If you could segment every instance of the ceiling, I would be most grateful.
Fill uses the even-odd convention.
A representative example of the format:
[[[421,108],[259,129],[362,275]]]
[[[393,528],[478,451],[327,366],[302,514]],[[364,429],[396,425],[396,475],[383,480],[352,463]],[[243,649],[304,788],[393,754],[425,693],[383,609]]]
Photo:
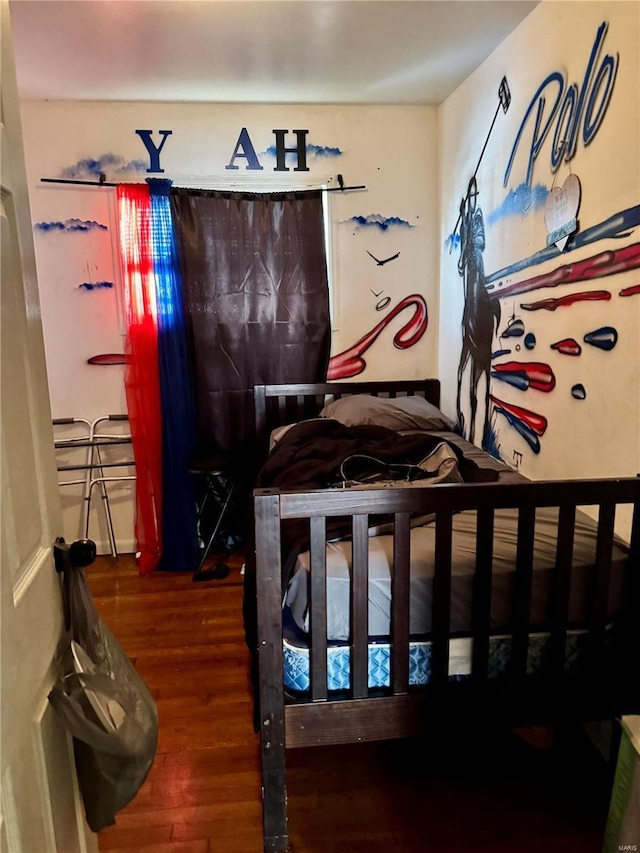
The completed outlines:
[[[10,0],[19,95],[27,99],[141,101],[285,103],[440,104],[538,4],[521,0]]]

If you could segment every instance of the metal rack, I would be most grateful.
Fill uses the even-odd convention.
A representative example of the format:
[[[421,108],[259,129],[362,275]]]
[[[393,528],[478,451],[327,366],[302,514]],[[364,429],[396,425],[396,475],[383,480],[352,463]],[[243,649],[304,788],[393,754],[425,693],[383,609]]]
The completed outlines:
[[[59,486],[83,485],[82,524],[82,536],[88,539],[92,493],[95,486],[99,486],[104,510],[111,553],[114,558],[118,556],[117,548],[106,483],[111,482],[135,481],[136,475],[126,475],[106,476],[103,469],[112,468],[134,467],[133,458],[115,462],[103,462],[100,448],[126,444],[131,444],[131,435],[109,433],[99,430],[100,424],[128,421],[128,414],[113,414],[99,417],[91,421],[84,418],[55,418],[52,422],[54,426],[64,426],[81,425],[85,431],[79,435],[54,440],[54,446],[56,450],[67,449],[87,448],[84,464],[63,464],[57,466],[58,472],[71,471],[86,471],[82,479],[63,480],[59,482]]]

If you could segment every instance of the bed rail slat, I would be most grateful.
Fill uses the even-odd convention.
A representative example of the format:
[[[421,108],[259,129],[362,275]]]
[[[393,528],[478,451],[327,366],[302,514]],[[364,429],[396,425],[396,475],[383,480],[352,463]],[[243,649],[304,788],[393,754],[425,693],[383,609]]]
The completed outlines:
[[[368,576],[369,572],[368,559],[368,515],[355,515],[353,519],[352,536],[353,558],[352,564],[351,625],[351,676],[352,694],[354,698],[364,698],[368,691]]]
[[[511,671],[512,681],[522,681],[526,678],[531,604],[531,593],[535,523],[535,506],[528,505],[520,507],[518,515],[516,565],[513,594],[513,621]]]
[[[452,521],[452,512],[436,512],[436,527],[434,569],[432,610],[432,632],[433,636],[431,680],[434,689],[442,688],[448,679],[450,624],[451,590]]]
[[[300,415],[300,419],[308,419],[317,417],[324,406],[324,398],[317,395],[304,395],[302,398],[302,403]]]
[[[391,630],[392,642],[392,685],[394,695],[406,693],[408,689],[409,671],[409,636],[410,548],[410,517],[408,513],[396,513],[394,517],[392,596]]]
[[[476,681],[481,681],[486,678],[488,671],[491,593],[493,555],[494,525],[495,513],[491,507],[480,507],[477,512],[476,533],[476,568],[473,589],[472,618],[473,649],[472,656],[472,678]]]
[[[310,519],[310,589],[311,611],[310,615],[311,639],[311,664],[310,668],[312,701],[327,700],[327,613],[326,590],[326,519],[323,515]]]
[[[606,621],[611,567],[611,552],[614,535],[615,513],[615,503],[608,501],[601,505],[599,513],[596,552],[596,559],[595,594],[594,599],[593,620],[597,629],[603,629]]]
[[[636,502],[633,509],[630,541],[631,565],[636,566],[636,573],[640,573],[640,542],[640,503]],[[638,479],[640,480],[640,475],[638,475]]]
[[[636,502],[633,510],[630,541],[630,551],[628,561],[628,570],[625,575],[622,596],[623,630],[620,638],[624,648],[627,652],[626,659],[622,659],[621,664],[625,672],[637,670],[637,650],[640,646],[640,623],[637,612],[637,603],[640,599],[640,502]],[[636,687],[637,707],[640,707],[640,686],[636,678],[635,683]]]
[[[557,541],[556,548],[556,569],[554,575],[552,593],[552,616],[549,658],[549,669],[550,677],[557,680],[562,679],[564,673],[568,610],[571,582],[573,552],[574,544],[576,506],[567,504],[559,506]]]

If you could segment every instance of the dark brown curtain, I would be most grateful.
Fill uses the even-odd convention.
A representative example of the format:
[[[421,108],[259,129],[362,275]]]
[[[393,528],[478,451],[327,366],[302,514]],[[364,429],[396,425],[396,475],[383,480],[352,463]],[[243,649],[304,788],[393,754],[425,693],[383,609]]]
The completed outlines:
[[[171,202],[182,273],[185,316],[191,347],[197,403],[197,444],[199,456],[218,452],[239,454],[245,460],[254,459],[252,387],[256,384],[325,381],[330,353],[329,301],[321,191],[269,194],[241,193],[173,188]]]

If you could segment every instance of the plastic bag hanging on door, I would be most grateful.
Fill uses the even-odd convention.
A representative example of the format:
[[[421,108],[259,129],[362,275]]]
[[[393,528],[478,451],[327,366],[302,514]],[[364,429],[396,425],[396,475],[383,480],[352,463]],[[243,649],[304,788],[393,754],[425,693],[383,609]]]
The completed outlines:
[[[56,542],[56,565],[63,574],[65,606],[70,637],[62,662],[64,674],[54,685],[49,695],[49,701],[67,731],[72,735],[77,775],[88,825],[95,833],[115,823],[115,815],[134,798],[152,766],[157,746],[158,718],[155,701],[125,652],[97,612],[81,565],[73,562],[73,545],[69,549],[63,539]]]

